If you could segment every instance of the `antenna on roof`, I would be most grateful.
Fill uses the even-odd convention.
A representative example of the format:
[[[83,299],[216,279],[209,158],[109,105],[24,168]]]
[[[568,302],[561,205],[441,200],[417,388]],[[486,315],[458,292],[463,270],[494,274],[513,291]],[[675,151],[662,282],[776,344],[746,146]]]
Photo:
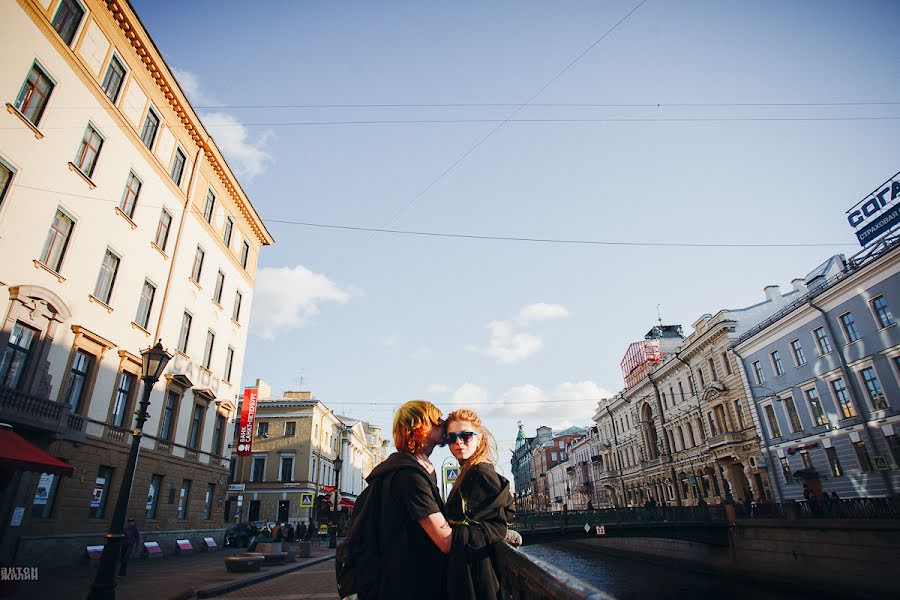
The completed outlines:
[[[661,313],[660,309],[661,305],[657,303],[657,308],[658,322],[661,329],[663,325],[663,322],[661,317]]]

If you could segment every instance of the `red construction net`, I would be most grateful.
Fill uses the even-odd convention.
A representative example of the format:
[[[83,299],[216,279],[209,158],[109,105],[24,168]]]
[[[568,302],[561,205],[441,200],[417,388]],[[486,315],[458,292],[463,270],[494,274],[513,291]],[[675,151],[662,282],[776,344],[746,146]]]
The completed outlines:
[[[641,340],[630,345],[625,355],[620,364],[625,382],[626,389],[631,387],[647,376],[648,373],[652,371],[654,365],[658,363],[662,360],[662,353],[659,348],[659,344],[658,340]]]

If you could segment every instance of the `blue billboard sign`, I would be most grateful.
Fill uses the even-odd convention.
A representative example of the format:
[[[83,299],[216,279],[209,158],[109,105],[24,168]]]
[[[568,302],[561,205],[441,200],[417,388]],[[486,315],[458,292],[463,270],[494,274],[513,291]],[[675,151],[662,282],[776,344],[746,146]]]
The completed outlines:
[[[863,248],[900,224],[900,171],[847,211],[847,218],[849,225],[853,228],[860,244]]]

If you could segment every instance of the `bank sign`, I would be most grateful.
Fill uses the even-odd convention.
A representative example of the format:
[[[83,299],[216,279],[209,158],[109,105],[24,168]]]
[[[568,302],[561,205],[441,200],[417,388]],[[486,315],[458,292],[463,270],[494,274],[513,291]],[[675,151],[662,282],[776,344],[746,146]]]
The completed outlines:
[[[900,224],[900,172],[891,178],[846,212],[849,225],[853,228],[861,246],[866,246]]]

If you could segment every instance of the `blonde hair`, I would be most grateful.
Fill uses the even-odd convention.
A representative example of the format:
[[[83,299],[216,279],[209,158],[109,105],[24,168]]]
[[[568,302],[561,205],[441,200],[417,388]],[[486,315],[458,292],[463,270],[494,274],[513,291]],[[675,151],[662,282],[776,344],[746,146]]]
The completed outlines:
[[[495,439],[489,430],[484,426],[480,417],[473,411],[469,409],[458,409],[448,415],[445,422],[448,426],[453,421],[465,421],[473,424],[478,434],[478,445],[470,458],[462,463],[457,483],[453,490],[457,489],[460,480],[476,465],[482,463],[495,464],[497,455],[497,447]]]
[[[395,446],[398,451],[414,454],[422,450],[426,444],[433,428],[440,425],[441,411],[433,404],[424,400],[413,400],[405,403],[398,409],[393,422],[393,433]]]

